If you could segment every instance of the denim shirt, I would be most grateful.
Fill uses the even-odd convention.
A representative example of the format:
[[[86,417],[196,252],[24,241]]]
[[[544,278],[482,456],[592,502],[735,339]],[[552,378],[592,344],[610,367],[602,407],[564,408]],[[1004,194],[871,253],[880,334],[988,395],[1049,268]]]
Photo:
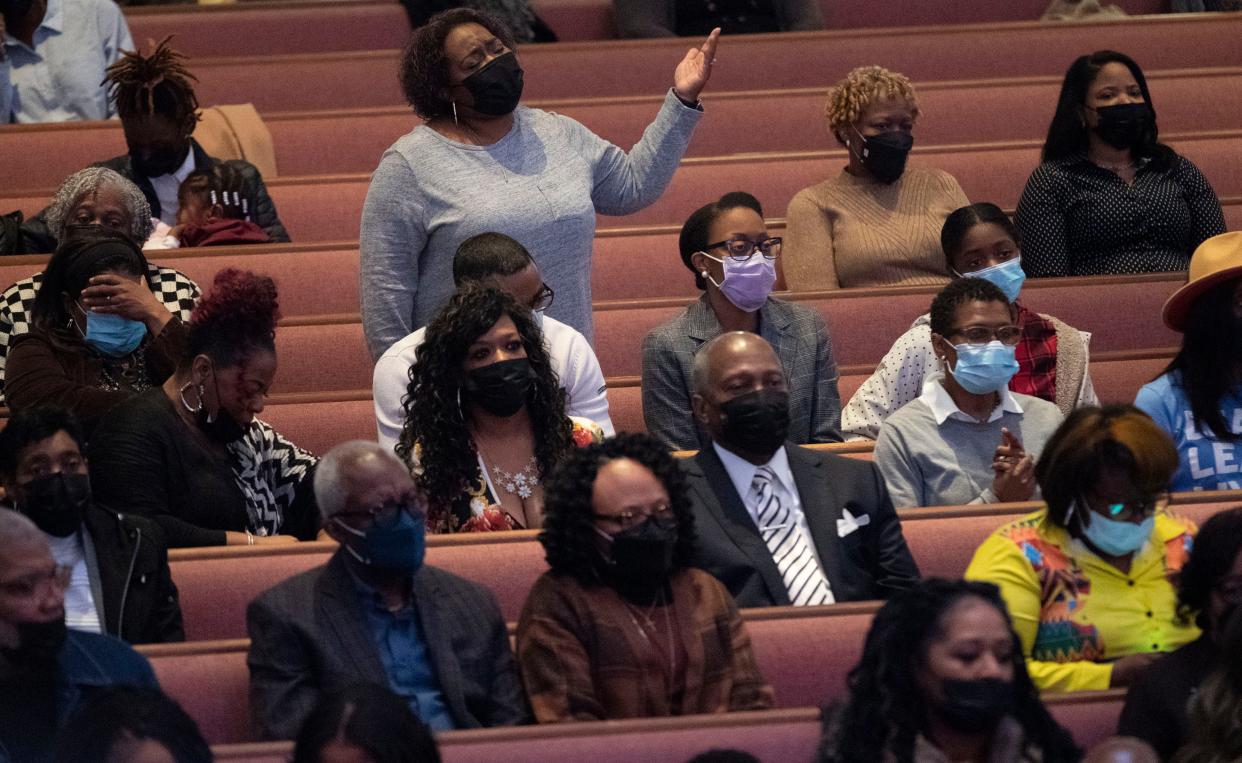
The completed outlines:
[[[407,701],[411,710],[433,731],[451,730],[456,726],[445,704],[416,609],[411,601],[398,611],[389,611],[377,591],[354,576],[353,580],[359,593],[367,624],[379,651],[380,658],[392,690]]]

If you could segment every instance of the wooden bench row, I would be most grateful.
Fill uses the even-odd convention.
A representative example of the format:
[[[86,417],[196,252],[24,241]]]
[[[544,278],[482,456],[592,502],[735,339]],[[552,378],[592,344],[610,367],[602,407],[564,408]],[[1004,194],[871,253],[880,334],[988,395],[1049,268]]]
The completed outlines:
[[[287,578],[325,563],[337,545],[330,541],[255,549],[245,548],[178,549],[169,553],[173,577],[179,588],[187,639],[193,641],[244,637],[244,608],[260,593]],[[479,583],[495,593],[505,620],[517,620],[532,584],[547,568],[542,547],[536,540],[537,530],[506,533],[433,537],[429,541],[427,563]],[[992,506],[900,509],[904,536],[924,576],[961,577],[977,547],[994,529],[1039,507],[1038,502]],[[1242,495],[1225,494],[1177,496],[1175,510],[1200,523],[1219,510],[1242,502]]]
[[[1054,109],[1060,86],[1060,77],[1034,77],[916,83],[921,112],[915,138],[920,146],[1042,139]],[[809,89],[713,92],[704,97],[706,112],[686,155],[702,156],[781,151],[814,151],[839,147],[826,130],[823,112],[826,83]],[[419,121],[404,107],[265,114],[281,177],[373,171],[384,150]],[[115,121],[0,126],[0,155],[7,157],[0,169],[0,187],[13,191],[53,188],[73,171],[127,151],[119,124]],[[1242,126],[1242,69],[1234,68],[1176,69],[1148,73],[1148,81],[1164,133],[1233,129]],[[637,142],[661,105],[661,95],[639,97],[533,101],[528,104],[571,116],[611,142],[626,148]],[[980,119],[980,114],[1005,114],[1001,119]],[[762,118],[763,130],[754,129],[755,118]]]
[[[1062,24],[1035,21],[736,36],[721,45],[710,89],[716,92],[801,87],[823,87],[856,66],[879,63],[919,81],[1062,74],[1075,57],[1099,49],[1124,50],[1149,70],[1236,64],[1236,41],[1242,34],[1242,18],[1234,14],[1188,14]],[[266,55],[195,59],[190,66],[200,82],[196,89],[200,103],[254,103],[261,112],[399,105],[404,102],[397,83],[399,50],[372,50]],[[594,42],[527,46],[518,52],[525,72],[525,96],[530,99],[659,94],[671,85],[673,70],[688,48],[686,39],[668,38],[655,40]]]

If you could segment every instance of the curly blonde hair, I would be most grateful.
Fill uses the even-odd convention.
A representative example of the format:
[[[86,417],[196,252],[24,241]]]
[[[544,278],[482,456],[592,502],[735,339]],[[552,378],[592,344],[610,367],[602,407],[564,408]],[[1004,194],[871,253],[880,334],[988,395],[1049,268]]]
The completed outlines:
[[[838,130],[858,120],[866,109],[876,101],[886,98],[903,99],[911,108],[913,116],[916,120],[920,112],[913,86],[907,77],[879,66],[864,66],[852,70],[845,78],[829,89],[824,111],[829,132],[840,141]]]

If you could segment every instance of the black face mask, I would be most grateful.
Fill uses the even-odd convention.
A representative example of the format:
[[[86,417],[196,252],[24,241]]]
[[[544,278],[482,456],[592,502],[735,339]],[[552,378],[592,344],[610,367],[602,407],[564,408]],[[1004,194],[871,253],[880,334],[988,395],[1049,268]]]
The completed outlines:
[[[17,508],[46,533],[58,537],[68,537],[78,530],[82,522],[84,513],[91,500],[91,488],[88,475],[59,473],[41,477],[18,487]]]
[[[719,405],[722,433],[721,442],[730,449],[763,455],[769,455],[776,452],[788,438],[790,423],[788,392],[779,390],[765,389],[745,393]]]
[[[466,372],[462,389],[465,397],[492,415],[500,417],[508,417],[514,415],[525,405],[534,381],[533,373],[528,358],[517,358],[511,360],[501,361]]]
[[[871,137],[860,137],[862,144],[858,155],[866,169],[877,179],[886,184],[891,184],[902,176],[908,157],[913,145],[913,136],[906,132],[887,132]]]
[[[511,52],[497,57],[481,69],[475,72],[465,79],[462,84],[472,95],[474,102],[474,110],[485,115],[499,117],[511,113],[517,106],[522,94],[524,81],[524,73],[517,61],[515,54]]]
[[[130,156],[133,168],[136,174],[148,178],[171,174],[179,168],[185,160],[189,148],[188,144],[174,151],[155,151],[138,154],[131,151]]]
[[[62,617],[43,623],[15,623],[18,633],[19,647],[11,649],[5,648],[0,651],[12,667],[24,672],[29,672],[46,669],[55,664],[66,637],[66,624],[64,618]]]
[[[227,444],[241,439],[247,430],[235,420],[231,414],[220,405],[220,396],[218,383],[213,370],[212,376],[217,402],[217,410],[214,415],[209,413],[205,404],[201,405],[196,415],[197,423],[200,429],[216,442]]]
[[[1116,149],[1131,149],[1140,145],[1147,133],[1151,122],[1151,110],[1147,103],[1129,103],[1096,108],[1099,119],[1095,131],[1101,139]]]
[[[672,570],[677,540],[676,524],[650,518],[641,524],[611,536],[611,542],[608,557],[608,576],[613,587],[626,596],[649,597],[652,592],[660,590]]]
[[[1012,713],[1015,700],[1012,682],[991,678],[972,680],[947,680],[943,682],[944,702],[933,710],[938,718],[951,728],[962,733],[975,734],[993,730],[1004,717]]]
[[[3,15],[7,21],[14,21],[24,19],[34,4],[34,0],[0,0],[0,15]]]

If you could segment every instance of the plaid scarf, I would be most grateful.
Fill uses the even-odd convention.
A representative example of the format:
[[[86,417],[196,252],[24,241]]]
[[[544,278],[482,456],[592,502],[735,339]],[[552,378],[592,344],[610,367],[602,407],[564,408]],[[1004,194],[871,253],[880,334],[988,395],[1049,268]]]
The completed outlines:
[[[1038,314],[1025,308],[1016,302],[1018,324],[1022,332],[1021,340],[1014,350],[1019,369],[1010,382],[1009,386],[1011,391],[1036,397],[1056,403],[1056,373],[1057,337],[1055,328],[1051,322]]]

